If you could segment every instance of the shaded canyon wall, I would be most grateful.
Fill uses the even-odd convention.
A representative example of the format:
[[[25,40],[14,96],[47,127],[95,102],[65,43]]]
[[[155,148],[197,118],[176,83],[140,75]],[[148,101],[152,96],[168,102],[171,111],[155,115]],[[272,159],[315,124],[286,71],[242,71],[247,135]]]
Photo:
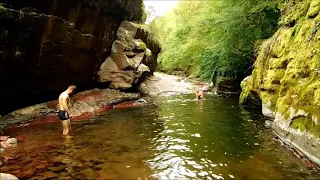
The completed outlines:
[[[0,79],[1,83],[0,96],[2,102],[0,106],[0,114],[7,112],[20,107],[53,99],[70,84],[75,84],[82,89],[91,88],[95,86],[96,80],[96,75],[99,70],[101,65],[110,54],[113,42],[116,38],[118,28],[122,21],[126,20],[133,21],[140,21],[143,13],[141,6],[142,0],[30,0],[26,1],[16,0],[0,0]]]
[[[279,29],[270,39],[265,41],[261,47],[259,55],[254,65],[254,70],[251,76],[245,79],[241,84],[243,90],[240,99],[240,103],[247,103],[249,99],[253,99],[258,96],[262,101],[262,110],[265,115],[274,119],[272,127],[282,140],[300,150],[314,162],[320,165],[320,67],[320,13],[320,1],[316,0],[306,0],[302,1],[286,1]]]

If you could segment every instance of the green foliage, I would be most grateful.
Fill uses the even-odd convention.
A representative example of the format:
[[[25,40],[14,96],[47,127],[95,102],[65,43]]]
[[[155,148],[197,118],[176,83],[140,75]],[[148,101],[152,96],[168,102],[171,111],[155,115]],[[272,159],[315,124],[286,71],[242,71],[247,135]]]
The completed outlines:
[[[159,69],[168,72],[184,70],[187,74],[197,76],[203,79],[215,81],[218,76],[243,78],[247,74],[251,73],[249,69],[253,62],[254,56],[254,49],[256,41],[260,39],[265,39],[271,36],[275,32],[280,14],[278,7],[276,2],[271,0],[228,0],[202,1],[182,0],[173,11],[166,14],[165,16],[156,18],[149,24],[149,28],[154,37],[160,42],[162,52],[159,57]]]
[[[139,40],[139,48],[142,50],[146,50],[147,48],[146,44],[141,40],[139,38],[138,42]]]
[[[142,1],[141,6],[142,12],[141,23],[145,23],[147,19],[147,17],[148,15],[146,10],[145,9],[144,3]]]
[[[8,11],[9,10],[1,5],[3,4],[0,4],[0,16],[6,18],[12,18],[12,14]]]

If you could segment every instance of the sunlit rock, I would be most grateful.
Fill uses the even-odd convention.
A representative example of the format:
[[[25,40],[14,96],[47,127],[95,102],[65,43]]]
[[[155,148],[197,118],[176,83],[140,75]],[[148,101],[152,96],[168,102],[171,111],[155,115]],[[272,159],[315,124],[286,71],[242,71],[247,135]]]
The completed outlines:
[[[262,105],[262,111],[263,115],[269,118],[273,118],[274,120],[275,116],[275,112],[272,111],[270,107],[271,107],[271,101],[268,102],[264,104],[263,102]]]
[[[0,179],[3,180],[20,180],[18,178],[13,175],[4,173],[0,173]]]

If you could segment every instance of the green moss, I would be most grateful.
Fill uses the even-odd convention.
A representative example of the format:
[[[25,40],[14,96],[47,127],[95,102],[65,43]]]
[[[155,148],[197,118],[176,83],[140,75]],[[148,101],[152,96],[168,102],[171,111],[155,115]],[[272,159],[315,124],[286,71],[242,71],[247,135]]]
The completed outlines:
[[[146,50],[147,48],[146,44],[141,40],[139,38],[138,42],[139,40],[139,48],[142,50]]]
[[[284,3],[284,6],[283,11],[286,12],[287,12],[285,16],[283,16],[282,20],[284,25],[290,25],[297,21],[301,18],[305,16],[306,16],[307,13],[310,5],[310,0],[307,0],[298,2],[289,1],[286,3]]]
[[[292,36],[294,36],[299,33],[300,30],[303,24],[301,20],[299,21],[297,22],[299,23],[295,23],[297,24],[293,27],[292,32]]]
[[[279,29],[275,36],[277,37],[273,44],[272,45],[272,54],[276,57],[281,57],[285,55],[289,50],[289,48],[291,45],[292,32],[292,28],[284,28],[284,27]]]
[[[241,104],[245,103],[246,100],[250,94],[250,92],[252,89],[252,77],[248,77],[248,78],[242,81],[240,85],[241,85],[242,91],[240,95],[239,102]]]
[[[285,73],[285,70],[283,69],[270,69],[269,71],[268,69],[267,75],[264,82],[265,86],[264,87],[270,92],[279,94],[281,86],[280,85],[280,81],[283,77]]]
[[[318,0],[312,0],[310,6],[310,8],[309,8],[307,16],[312,18],[313,17],[317,15],[319,13],[320,9],[320,1]]]
[[[287,66],[289,62],[289,59],[285,57],[281,57],[283,58],[270,58],[270,60],[269,65],[270,69],[286,69]]]
[[[305,119],[307,118],[303,117],[299,117],[294,119],[293,118],[292,124],[291,122],[290,127],[292,127],[294,129],[299,129],[301,131],[305,131],[306,129],[306,127],[304,123],[305,123]]]
[[[319,137],[320,133],[320,126],[313,123],[312,120],[309,116],[300,116],[298,117],[293,119],[290,125],[291,128],[298,129],[303,132],[303,131],[307,131],[308,133],[317,137]]]

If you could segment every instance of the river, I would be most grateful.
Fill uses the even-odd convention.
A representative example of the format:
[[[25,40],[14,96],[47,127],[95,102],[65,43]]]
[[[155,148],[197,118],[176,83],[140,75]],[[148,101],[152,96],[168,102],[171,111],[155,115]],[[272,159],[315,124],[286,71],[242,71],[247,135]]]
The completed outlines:
[[[264,179],[271,180],[319,179],[318,172],[309,168],[290,151],[279,143],[273,140],[274,135],[270,129],[264,127],[264,119],[259,111],[247,111],[238,106],[238,98],[233,96],[225,96],[207,95],[205,100],[195,101],[193,95],[178,95],[174,96],[146,97],[148,103],[143,107],[113,110],[93,117],[87,120],[73,122],[71,139],[61,137],[61,124],[46,124],[22,128],[8,132],[10,136],[21,138],[17,147],[7,151],[2,155],[14,157],[9,163],[0,168],[1,172],[14,174],[22,179],[43,179],[47,178],[60,179],[192,179],[240,179],[249,180]]]

